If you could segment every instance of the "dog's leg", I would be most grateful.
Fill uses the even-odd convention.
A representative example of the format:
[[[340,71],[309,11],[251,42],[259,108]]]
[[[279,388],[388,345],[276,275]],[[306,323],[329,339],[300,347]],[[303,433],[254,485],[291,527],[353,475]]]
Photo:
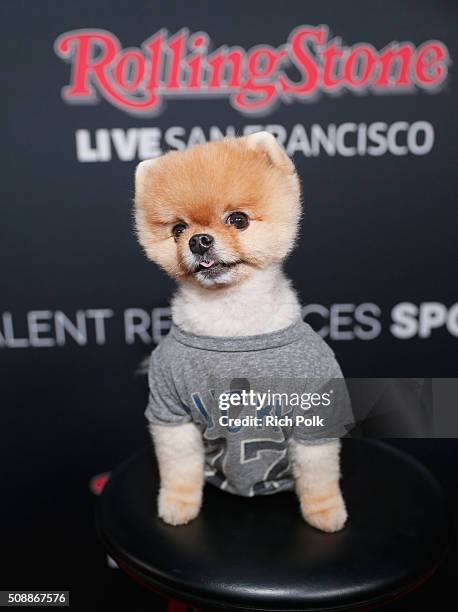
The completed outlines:
[[[310,445],[302,444],[292,441],[290,449],[297,494],[299,498],[303,517],[312,526],[323,531],[332,532],[340,530],[346,522],[347,514],[339,484],[340,474],[340,441],[336,440],[328,443]]]
[[[174,525],[186,524],[198,515],[201,507],[204,481],[204,450],[202,436],[199,430],[194,423],[188,423],[181,425],[151,425],[150,430],[153,440],[158,463],[161,483],[158,500],[158,514],[167,523]]]

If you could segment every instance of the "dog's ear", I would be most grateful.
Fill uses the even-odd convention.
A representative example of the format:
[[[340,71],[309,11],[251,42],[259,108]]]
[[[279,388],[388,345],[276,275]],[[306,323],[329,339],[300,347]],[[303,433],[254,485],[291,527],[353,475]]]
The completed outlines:
[[[135,196],[141,195],[144,191],[146,186],[148,177],[159,158],[157,157],[151,159],[145,160],[139,163],[136,168],[135,173]]]
[[[248,147],[259,151],[266,155],[272,165],[290,174],[295,173],[295,168],[293,163],[284,150],[278,143],[275,137],[270,132],[262,131],[243,137]]]

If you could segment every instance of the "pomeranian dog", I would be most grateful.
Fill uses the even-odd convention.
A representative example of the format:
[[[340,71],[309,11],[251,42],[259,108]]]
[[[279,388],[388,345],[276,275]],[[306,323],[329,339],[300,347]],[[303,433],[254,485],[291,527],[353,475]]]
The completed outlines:
[[[209,416],[208,375],[247,377],[247,371],[265,375],[273,369],[282,376],[342,376],[330,347],[301,319],[301,308],[295,292],[282,270],[282,263],[295,245],[301,214],[301,196],[299,180],[293,164],[271,134],[262,131],[243,138],[227,138],[139,163],[135,177],[135,222],[138,238],[147,256],[179,283],[172,301],[172,330],[152,353],[149,372],[150,397],[147,412],[161,479],[158,501],[158,516],[171,525],[183,525],[199,515],[205,480],[238,495],[268,494],[295,488],[303,516],[310,525],[329,533],[343,528],[348,516],[340,488],[340,440],[335,437],[308,442],[283,433],[246,431],[231,434],[214,424],[215,416]],[[259,449],[248,457],[249,449]]]

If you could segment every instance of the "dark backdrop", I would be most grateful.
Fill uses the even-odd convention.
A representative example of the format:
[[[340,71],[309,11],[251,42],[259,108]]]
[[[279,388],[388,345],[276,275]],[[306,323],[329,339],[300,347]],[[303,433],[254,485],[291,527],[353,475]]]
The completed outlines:
[[[108,470],[147,441],[143,413],[146,396],[145,381],[134,372],[167,327],[167,304],[174,284],[144,258],[133,236],[131,217],[134,168],[140,157],[134,140],[141,137],[165,151],[173,134],[183,145],[231,125],[237,134],[270,126],[293,151],[292,135],[302,135],[294,158],[302,179],[306,212],[299,246],[286,265],[300,294],[308,321],[329,340],[347,376],[456,376],[458,323],[456,280],[458,210],[456,204],[456,118],[457,94],[453,63],[457,58],[456,4],[451,1],[364,1],[208,2],[96,1],[62,2],[49,0],[38,2],[8,1],[1,4],[2,109],[0,263],[0,347],[2,568],[0,588],[71,588],[75,607],[91,596],[101,609],[125,596],[132,608],[149,609],[150,603],[113,570],[108,570],[92,526],[93,497],[87,485],[92,476]],[[190,33],[207,32],[214,50],[226,45],[248,50],[257,45],[281,46],[298,26],[323,24],[346,46],[369,42],[378,52],[397,40],[417,48],[428,41],[438,41],[448,52],[444,78],[434,87],[393,88],[387,96],[368,87],[359,92],[322,93],[305,102],[283,100],[258,114],[245,114],[234,108],[228,96],[206,97],[200,93],[167,99],[157,113],[130,114],[106,100],[99,88],[92,100],[65,100],[60,93],[70,83],[72,67],[54,41],[72,30],[105,30],[118,38],[123,48],[136,47],[164,27],[170,36],[186,26]],[[399,442],[431,466],[453,499],[456,488],[456,441]],[[397,133],[373,155],[363,133],[377,122],[383,122],[382,139]],[[313,140],[320,129],[332,139],[333,127],[346,138],[325,148]],[[457,572],[452,563],[442,577],[441,589]],[[302,76],[291,68],[290,79]]]

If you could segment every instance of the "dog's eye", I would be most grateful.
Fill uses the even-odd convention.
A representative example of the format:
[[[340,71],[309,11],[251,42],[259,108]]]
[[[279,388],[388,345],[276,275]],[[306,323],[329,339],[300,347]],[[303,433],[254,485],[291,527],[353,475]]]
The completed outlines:
[[[226,220],[226,223],[235,226],[238,230],[245,229],[249,224],[249,218],[245,213],[238,211],[239,212],[234,212],[229,215]]]
[[[174,237],[176,241],[182,233],[187,229],[187,225],[184,223],[178,223],[173,227],[172,231],[173,237]]]

